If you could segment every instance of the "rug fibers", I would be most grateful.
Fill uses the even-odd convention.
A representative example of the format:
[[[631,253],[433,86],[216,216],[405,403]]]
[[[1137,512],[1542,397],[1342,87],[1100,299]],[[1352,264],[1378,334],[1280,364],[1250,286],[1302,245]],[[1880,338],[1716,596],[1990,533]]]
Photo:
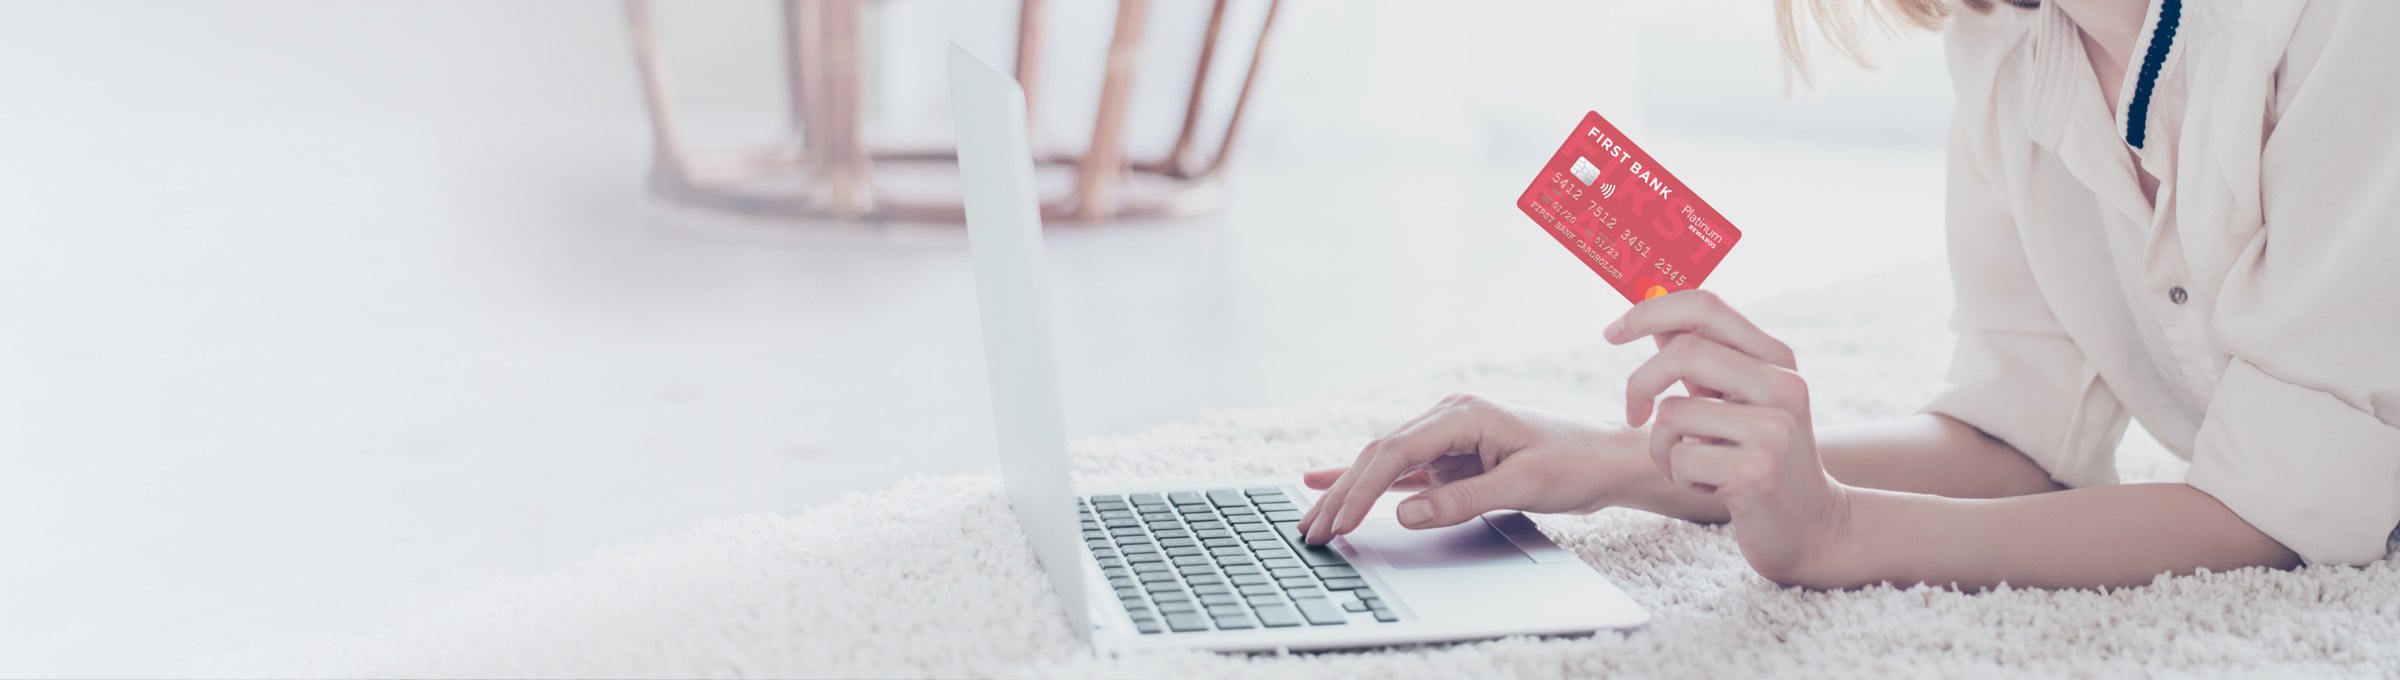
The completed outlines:
[[[383,629],[290,639],[202,661],[195,673],[232,676],[515,677],[1261,677],[1320,678],[1884,676],[2400,676],[2400,578],[2389,558],[2363,568],[2254,569],[2155,579],[2150,585],[2102,592],[2010,589],[1971,594],[1933,586],[1819,593],[1776,587],[1747,570],[1728,531],[1624,510],[1537,518],[1544,531],[1619,585],[1655,616],[1643,630],[1569,639],[1512,639],[1343,653],[1230,655],[1189,652],[1096,655],[1076,640],[1006,506],[995,474],[918,478],[788,515],[727,516],[598,555],[558,572],[519,577],[428,602]],[[1423,380],[1290,408],[1220,412],[1130,435],[1081,439],[1071,446],[1077,478],[1084,483],[1287,475],[1348,460],[1362,443],[1451,393],[1468,392],[1551,410],[1605,417],[1621,413],[1623,375],[1650,352],[1595,343],[1572,352],[1458,368]],[[1938,265],[1898,269],[1829,291],[1806,291],[1747,311],[1798,351],[1821,425],[1909,414],[1938,389],[1949,349],[1947,284]],[[2153,446],[2128,446],[2121,465],[2127,480],[2180,480],[2184,466]]]

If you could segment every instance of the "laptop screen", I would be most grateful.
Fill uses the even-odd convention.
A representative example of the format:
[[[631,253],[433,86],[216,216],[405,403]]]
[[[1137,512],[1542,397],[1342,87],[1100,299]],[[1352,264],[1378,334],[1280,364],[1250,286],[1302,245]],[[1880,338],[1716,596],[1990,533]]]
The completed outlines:
[[[1047,293],[1042,272],[1040,206],[1035,187],[1024,94],[1016,82],[953,43],[949,56],[950,87],[970,245],[974,259],[994,425],[1008,499],[1078,634],[1088,636],[1091,624],[1085,597],[1084,554],[1077,532],[1047,309]]]

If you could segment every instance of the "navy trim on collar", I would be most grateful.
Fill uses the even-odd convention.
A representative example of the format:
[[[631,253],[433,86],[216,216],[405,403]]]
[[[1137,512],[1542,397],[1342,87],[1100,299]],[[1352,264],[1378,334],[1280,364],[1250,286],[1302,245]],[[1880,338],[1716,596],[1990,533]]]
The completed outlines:
[[[2156,79],[2171,48],[2180,13],[2180,0],[2163,0],[2150,43],[2139,73],[2139,79],[2127,110],[2125,137],[2127,143],[2137,149],[2142,148],[2145,140],[2147,112]]]

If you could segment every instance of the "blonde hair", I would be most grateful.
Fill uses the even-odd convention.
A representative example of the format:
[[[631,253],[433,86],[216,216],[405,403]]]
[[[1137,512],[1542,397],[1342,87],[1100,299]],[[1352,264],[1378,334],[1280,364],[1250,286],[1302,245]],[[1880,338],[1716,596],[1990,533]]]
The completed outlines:
[[[1811,54],[1812,48],[1802,36],[1805,28],[1813,28],[1839,57],[1865,68],[1876,68],[1881,48],[1907,30],[1939,30],[1952,11],[1953,1],[1977,12],[1990,12],[1996,1],[2020,8],[2038,7],[2040,0],[1776,0],[1779,41],[1787,76],[1812,89],[1817,75]]]

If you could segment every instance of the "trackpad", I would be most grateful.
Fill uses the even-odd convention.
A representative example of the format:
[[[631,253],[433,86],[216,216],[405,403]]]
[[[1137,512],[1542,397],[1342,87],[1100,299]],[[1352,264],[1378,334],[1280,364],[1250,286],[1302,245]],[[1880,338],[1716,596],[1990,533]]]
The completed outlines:
[[[1363,544],[1384,559],[1390,566],[1401,569],[1468,567],[1534,563],[1531,558],[1481,517],[1456,526],[1424,530],[1410,530],[1391,520],[1368,520],[1347,538],[1354,544]]]

